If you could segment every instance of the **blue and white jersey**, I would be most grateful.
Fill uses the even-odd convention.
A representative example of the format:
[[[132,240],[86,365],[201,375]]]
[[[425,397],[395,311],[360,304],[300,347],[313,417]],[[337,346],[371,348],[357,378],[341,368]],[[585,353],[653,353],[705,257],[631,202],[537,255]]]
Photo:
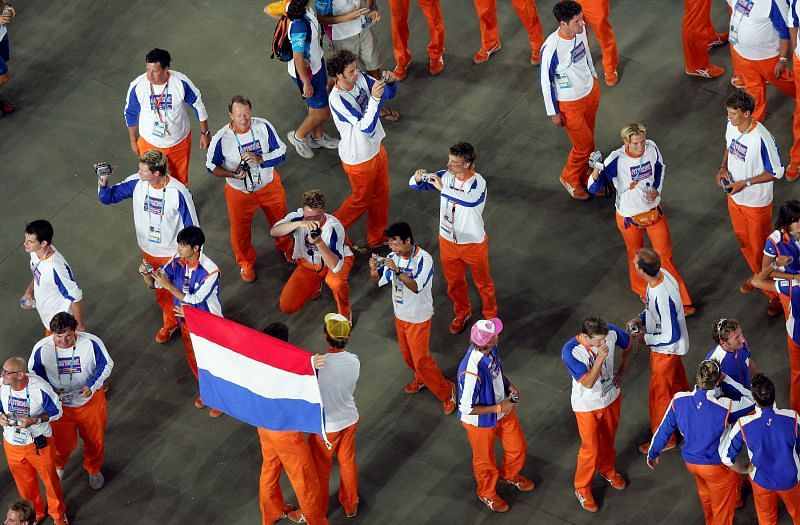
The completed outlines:
[[[732,10],[730,24],[729,41],[734,50],[745,59],[752,60],[762,60],[779,56],[779,40],[789,40],[788,20],[789,4],[788,0],[726,0]]]
[[[191,130],[191,125],[186,106],[191,106],[199,121],[206,121],[208,117],[200,92],[187,76],[177,71],[170,70],[165,85],[152,85],[144,73],[132,81],[128,89],[124,116],[128,127],[139,126],[139,134],[149,143],[159,148],[169,148],[184,140]],[[162,124],[167,126],[164,131]]]
[[[30,372],[45,380],[56,390],[60,392],[59,396],[63,407],[80,407],[89,402],[91,398],[83,398],[77,394],[84,386],[89,387],[93,393],[102,388],[111,373],[114,363],[101,339],[91,334],[83,332],[76,332],[76,344],[70,348],[60,348],[55,345],[53,336],[46,337],[37,342],[29,359],[28,365]]]
[[[323,52],[321,44],[321,29],[316,15],[309,5],[303,19],[291,20],[289,28],[289,36],[291,43],[293,52],[298,53],[303,53],[305,59],[306,67],[310,69],[311,75],[315,75],[322,69],[323,63]],[[290,60],[287,64],[289,75],[294,78],[297,78],[296,68],[294,60]],[[310,37],[308,34],[309,27],[311,32]]]
[[[364,29],[371,25],[371,20],[366,15],[362,15],[354,19],[339,23],[326,25],[324,29],[326,36],[333,41],[337,41],[357,35]],[[321,16],[339,16],[348,14],[361,8],[361,0],[315,0],[314,2],[316,13]]]
[[[740,131],[728,121],[726,131],[726,146],[728,150],[728,170],[731,181],[745,181],[767,172],[778,178],[783,178],[784,168],[781,162],[779,152],[773,136],[761,123],[754,121],[752,128],[744,133]],[[737,205],[753,207],[763,207],[771,204],[773,197],[773,181],[765,183],[752,185],[743,189],[737,193],[729,196]]]
[[[160,187],[155,187],[139,178],[138,174],[134,174],[123,181],[112,186],[98,187],[99,200],[106,205],[116,204],[126,199],[132,198],[134,222],[138,244],[143,252],[155,257],[171,257],[177,252],[177,234],[186,227],[199,225],[191,193],[181,182],[171,177],[167,177],[167,183]]]
[[[581,341],[581,336],[572,337],[562,348],[562,359],[572,378],[571,406],[574,412],[587,412],[602,409],[613,403],[620,396],[620,389],[613,384],[615,348],[618,347],[626,351],[630,348],[630,335],[613,324],[608,324],[609,332],[605,338],[609,352],[601,367],[601,372],[592,388],[585,387],[580,381],[589,374],[596,361],[598,347],[588,346]]]
[[[754,404],[748,392],[743,391],[741,399],[735,401],[728,398],[717,398],[714,390],[704,390],[696,388],[690,392],[679,392],[674,395],[666,412],[650,443],[648,458],[652,460],[658,457],[676,430],[680,431],[684,438],[684,442],[681,448],[681,455],[686,463],[701,465],[716,465],[721,463],[719,448],[724,434],[729,424],[751,411]]]
[[[651,351],[665,354],[682,355],[686,354],[689,348],[689,339],[681,297],[677,282],[669,272],[662,268],[661,272],[663,279],[655,286],[646,286],[646,308],[639,316],[644,321],[645,329],[644,342],[650,347]]]
[[[415,246],[409,258],[404,258],[392,252],[386,257],[393,261],[401,272],[409,276],[416,282],[418,292],[413,292],[407,288],[396,274],[384,266],[379,268],[380,275],[379,286],[392,284],[392,298],[395,316],[399,320],[411,323],[421,323],[429,320],[433,316],[432,282],[434,271],[433,259],[429,253],[421,248]]]
[[[210,173],[216,166],[232,172],[236,171],[242,159],[241,154],[251,152],[261,156],[263,160],[261,164],[249,163],[251,176],[241,180],[229,177],[225,179],[228,185],[241,192],[255,192],[273,182],[273,167],[285,160],[286,154],[286,146],[279,137],[277,132],[271,123],[265,119],[253,117],[250,130],[244,133],[238,133],[229,124],[220,129],[212,138],[207,154],[206,167]]]
[[[201,251],[197,264],[193,268],[183,259],[177,256],[173,257],[168,263],[163,266],[163,270],[171,282],[177,289],[182,291],[185,295],[182,302],[173,296],[174,305],[179,306],[185,304],[190,305],[218,316],[222,316],[222,311],[220,299],[220,272],[216,264]]]
[[[787,317],[786,326],[788,335],[795,343],[800,344],[800,323],[797,318],[800,314],[800,289],[798,289],[800,282],[794,279],[790,280],[780,279],[775,281],[776,291],[785,296],[789,297],[789,313]]]
[[[740,418],[725,435],[719,448],[719,454],[724,465],[732,466],[743,447],[747,448],[748,455],[754,469],[749,475],[756,484],[765,489],[778,491],[792,489],[800,480],[800,440],[798,436],[798,416],[795,411],[787,409],[777,409],[774,405],[770,407],[756,407],[754,413]]]
[[[83,300],[82,291],[75,280],[72,270],[63,256],[53,246],[51,252],[40,260],[36,253],[30,253],[30,268],[34,282],[33,294],[36,304],[36,309],[46,330],[50,329],[50,322],[54,315],[61,312],[73,313],[72,303]]]
[[[322,232],[321,238],[331,251],[339,260],[336,266],[330,269],[333,273],[339,273],[344,263],[344,258],[354,255],[345,241],[345,231],[343,226],[337,218],[326,213],[324,222],[321,227]],[[293,231],[294,242],[293,255],[293,260],[304,260],[316,267],[322,268],[325,264],[316,245],[305,240],[310,231],[303,226]],[[284,223],[302,221],[304,220],[303,209],[299,208],[276,223],[273,227]]]
[[[750,364],[751,352],[746,343],[742,348],[733,352],[726,352],[721,346],[717,345],[706,355],[705,360],[715,360],[720,366],[721,371],[726,375],[729,380],[734,382],[739,386],[736,388],[731,387],[727,382],[720,385],[723,395],[732,399],[740,399],[740,390],[749,390],[751,377],[750,372]]]
[[[386,84],[381,99],[376,99],[371,96],[372,85],[377,81],[370,76],[359,71],[353,88],[348,91],[339,87],[338,83],[334,85],[329,96],[329,103],[333,115],[332,119],[338,130],[341,138],[338,148],[339,155],[343,163],[353,165],[365,162],[378,155],[385,132],[379,118],[383,101],[394,97],[397,90],[397,82]]]
[[[27,385],[21,390],[14,390],[8,385],[0,385],[0,412],[9,417],[16,417],[20,416],[38,418],[47,414],[49,421],[37,424],[24,429],[10,426],[3,427],[3,437],[9,444],[22,446],[33,444],[33,436],[42,436],[51,437],[52,433],[50,422],[59,419],[63,414],[61,402],[49,384],[44,380],[34,375],[29,375]]]
[[[489,355],[485,355],[470,344],[468,349],[458,368],[459,417],[462,422],[471,425],[481,427],[494,427],[505,414],[492,413],[479,415],[469,415],[475,406],[490,406],[500,404],[506,397],[509,383],[504,376],[496,345],[493,346]]]
[[[586,29],[572,39],[566,40],[556,31],[546,39],[541,49],[540,81],[547,115],[552,116],[560,113],[559,106],[559,101],[576,101],[590,94],[597,77],[590,52]]]
[[[612,183],[616,191],[616,199],[615,206],[618,213],[623,217],[630,217],[646,212],[655,208],[661,203],[661,197],[664,175],[664,163],[659,149],[653,141],[648,139],[645,143],[645,149],[642,155],[635,157],[627,150],[627,146],[623,146],[609,154],[604,163],[604,169],[599,172],[598,180],[593,182],[587,190],[593,194],[605,187],[606,183]],[[648,201],[646,195],[652,190],[657,190],[659,194],[654,201]]]
[[[483,242],[486,236],[482,214],[486,202],[487,192],[487,185],[485,180],[478,172],[473,172],[471,176],[463,180],[459,180],[450,172],[446,170],[440,170],[435,173],[441,178],[442,187],[440,194],[440,214],[439,235],[447,240],[456,244],[470,244]],[[417,183],[413,174],[409,181],[409,187],[414,190],[430,191],[436,189],[433,185],[427,182]]]
[[[778,268],[783,272],[795,274],[800,274],[800,241],[796,240],[784,230],[774,230],[768,237],[765,242],[763,253],[771,258],[775,258],[779,256],[791,256],[792,260],[789,264]]]

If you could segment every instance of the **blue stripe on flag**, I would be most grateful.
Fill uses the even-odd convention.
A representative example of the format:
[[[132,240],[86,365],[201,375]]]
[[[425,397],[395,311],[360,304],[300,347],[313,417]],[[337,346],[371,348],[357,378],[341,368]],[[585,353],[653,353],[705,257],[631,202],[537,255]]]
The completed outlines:
[[[245,388],[215,376],[206,370],[199,368],[199,377],[200,393],[204,404],[251,425],[277,431],[299,431],[320,434],[322,430],[322,413],[320,405],[303,400],[266,398],[256,394]]]

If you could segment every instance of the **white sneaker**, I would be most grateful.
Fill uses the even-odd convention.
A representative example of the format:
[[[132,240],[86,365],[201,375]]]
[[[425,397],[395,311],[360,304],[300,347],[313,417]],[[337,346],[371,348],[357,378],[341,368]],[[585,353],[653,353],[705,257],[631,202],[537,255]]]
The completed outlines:
[[[89,474],[89,486],[94,490],[100,490],[104,485],[104,477],[102,473],[103,472],[99,472],[94,474]]]
[[[309,138],[299,139],[295,136],[295,130],[291,130],[287,135],[287,140],[295,147],[298,154],[301,158],[311,159],[314,155],[309,143]]]
[[[310,147],[313,149],[325,148],[326,149],[337,149],[340,141],[324,133],[320,138],[314,138],[312,134],[310,137]]]

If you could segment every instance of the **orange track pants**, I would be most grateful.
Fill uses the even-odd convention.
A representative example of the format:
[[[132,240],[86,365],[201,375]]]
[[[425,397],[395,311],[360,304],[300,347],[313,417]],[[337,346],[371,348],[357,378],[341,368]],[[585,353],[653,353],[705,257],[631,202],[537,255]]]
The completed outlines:
[[[481,49],[486,51],[500,44],[498,32],[498,23],[496,9],[496,0],[473,0],[478,17],[481,35]],[[530,47],[535,52],[539,52],[544,40],[543,33],[536,5],[534,0],[511,0],[512,4],[528,34]]]
[[[609,0],[579,0],[579,3],[582,7],[584,18],[592,33],[594,33],[602,51],[602,63],[604,72],[607,74],[613,73],[617,68],[619,61],[618,52],[613,29],[610,24],[609,19],[610,9]]]
[[[195,378],[199,380],[198,369],[187,323],[184,321],[180,323],[180,330],[187,363]]]
[[[410,0],[390,0],[392,41],[395,60],[398,66],[407,66],[411,60],[411,54],[408,49],[409,30],[408,21]],[[427,48],[428,57],[432,60],[438,60],[444,52],[445,30],[444,22],[441,10],[440,0],[417,0],[427,23],[430,39]]]
[[[79,434],[83,442],[83,468],[90,474],[96,474],[100,471],[104,461],[105,439],[105,430],[107,422],[107,402],[105,392],[105,386],[93,394],[88,403],[80,407],[63,407],[63,413],[62,417],[51,423],[55,453],[55,464],[57,468],[64,468],[77,445]]]
[[[485,320],[497,317],[497,305],[495,293],[495,288],[491,275],[489,262],[488,235],[481,243],[457,244],[439,236],[440,257],[443,272],[447,282],[448,294],[453,303],[454,312],[456,317],[463,318],[471,314],[472,310],[468,295],[466,276],[466,268],[469,267],[472,278],[478,290],[482,303],[482,313]]]
[[[263,461],[261,471],[259,489],[259,499],[263,525],[272,525],[282,516],[285,503],[280,486],[281,469],[285,470],[297,498],[299,506],[309,525],[319,524],[324,525],[328,524],[327,518],[320,514],[322,494],[320,490],[320,481],[312,459],[309,445],[302,432],[288,431],[273,431],[258,427]]]
[[[162,311],[163,326],[171,331],[177,328],[178,322],[174,312],[174,303],[172,294],[168,290],[161,288],[156,288],[154,291],[157,302]],[[154,269],[158,269],[167,263],[172,257],[158,257],[152,256],[142,251],[143,259],[147,261]]]
[[[790,408],[800,414],[800,346],[791,337],[787,337],[787,341],[790,369]]]
[[[707,45],[716,38],[716,31],[711,20],[711,0],[684,0],[685,4],[682,26],[682,35],[685,65],[685,69],[689,71],[700,69],[707,69],[711,66]]]
[[[40,492],[37,473],[44,486],[47,500],[47,510],[56,525],[66,524],[66,509],[63,496],[61,481],[56,473],[55,454],[55,448],[52,438],[48,438],[48,446],[38,451],[38,455],[34,444],[24,445],[14,445],[2,440],[8,465],[15,482],[20,497],[32,502],[37,517],[45,517],[45,504]]]
[[[666,217],[662,216],[658,222],[647,227],[629,226],[625,229],[624,218],[616,211],[616,223],[625,243],[628,260],[629,276],[632,291],[641,298],[645,297],[646,283],[642,277],[638,275],[633,263],[633,259],[637,252],[644,244],[644,233],[646,232],[655,252],[660,256],[662,265],[676,280],[679,286],[682,302],[684,306],[692,305],[692,301],[684,282],[673,262],[671,241],[669,228]]]
[[[230,225],[230,234],[231,244],[236,262],[242,268],[252,268],[256,260],[256,252],[251,242],[252,226],[253,218],[259,207],[263,212],[270,227],[286,215],[286,197],[279,173],[273,169],[273,181],[265,187],[255,192],[247,193],[236,190],[229,185],[225,184],[225,195]],[[277,251],[292,256],[292,236],[274,238]]]
[[[699,496],[704,514],[706,525],[729,525],[733,524],[734,511],[741,492],[742,476],[738,474],[721,464],[715,465],[704,465],[685,463],[687,469],[695,478]]]
[[[581,439],[581,446],[578,453],[574,485],[576,489],[590,488],[596,471],[610,479],[615,471],[616,454],[615,445],[615,438],[620,418],[621,394],[615,401],[605,408],[587,412],[575,412],[579,432]]]
[[[793,72],[793,77],[795,85],[795,104],[796,104],[793,121],[793,130],[794,142],[790,152],[791,164],[800,164],[800,69]],[[794,64],[798,64],[799,60],[796,54],[793,58]],[[794,68],[800,68],[798,65],[793,65]]]
[[[759,525],[777,525],[778,521],[778,499],[780,498],[784,503],[793,523],[800,523],[800,484],[796,485],[792,489],[777,491],[763,488],[750,479],[753,494],[753,498]]]
[[[672,398],[675,393],[690,390],[681,356],[664,354],[651,351],[650,355],[651,373],[649,385],[649,408],[652,433],[655,433],[659,426]]]
[[[351,311],[349,300],[349,274],[354,262],[354,257],[348,255],[344,260],[343,265],[338,273],[333,273],[325,265],[321,271],[317,271],[311,264],[304,260],[300,260],[294,271],[282,290],[279,301],[280,310],[285,313],[293,313],[300,310],[318,291],[323,279],[332,292],[339,314],[349,318]]]
[[[734,232],[743,255],[754,276],[761,272],[764,242],[773,230],[772,223],[772,204],[762,207],[741,206],[735,203],[731,197],[727,198],[729,214]],[[772,299],[776,296],[776,292],[762,292]]]
[[[589,175],[588,160],[595,147],[594,139],[595,121],[600,95],[599,82],[595,80],[591,92],[584,98],[574,101],[559,101],[559,109],[564,121],[564,126],[572,145],[567,161],[560,176],[574,188],[586,188]]]
[[[389,197],[389,170],[388,155],[382,144],[376,156],[365,162],[356,165],[342,164],[351,185],[352,192],[333,213],[347,230],[362,214],[367,213],[367,242],[369,247],[376,247],[382,245],[386,240],[385,231],[388,225]]]
[[[190,158],[192,141],[191,131],[180,143],[168,148],[160,148],[153,145],[148,142],[140,136],[137,140],[137,144],[140,155],[149,150],[156,150],[162,152],[167,158],[167,173],[188,187]]]
[[[395,318],[395,324],[399,344],[404,361],[408,367],[415,375],[415,381],[424,384],[440,401],[444,402],[450,397],[454,387],[453,383],[445,379],[440,369],[430,353],[429,346],[431,320],[420,323],[405,322]]]
[[[524,465],[527,451],[527,443],[516,414],[512,411],[499,420],[495,427],[479,427],[463,423],[472,450],[473,458],[472,462],[474,474],[477,484],[477,493],[479,497],[497,499],[496,486],[499,479],[512,479],[518,475]],[[503,447],[503,453],[502,464],[500,468],[496,465],[494,449],[496,437],[500,440]]]
[[[358,422],[338,432],[328,432],[327,437],[333,448],[329,450],[320,436],[316,434],[309,434],[310,451],[319,478],[321,494],[320,501],[322,506],[321,515],[326,517],[328,510],[329,488],[329,481],[334,455],[338,460],[340,482],[338,494],[338,498],[346,514],[353,514],[357,511],[358,503],[358,486],[355,444],[356,430]]]
[[[795,99],[796,90],[795,83],[791,70],[787,69],[779,78],[775,78],[774,68],[779,58],[778,56],[762,60],[754,60],[746,59],[737,53],[731,45],[730,50],[735,71],[745,85],[745,91],[755,97],[756,107],[752,117],[763,123],[766,116],[766,86],[768,82],[793,99]]]

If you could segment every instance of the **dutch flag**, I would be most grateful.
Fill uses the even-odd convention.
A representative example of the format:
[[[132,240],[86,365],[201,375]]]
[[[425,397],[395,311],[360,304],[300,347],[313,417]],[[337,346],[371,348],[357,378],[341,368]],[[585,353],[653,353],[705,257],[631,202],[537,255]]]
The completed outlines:
[[[190,333],[199,372],[199,387],[203,403],[251,425],[277,431],[299,431],[320,434],[325,440],[323,408],[316,374],[312,364],[313,354],[250,328],[184,304],[183,310]]]

